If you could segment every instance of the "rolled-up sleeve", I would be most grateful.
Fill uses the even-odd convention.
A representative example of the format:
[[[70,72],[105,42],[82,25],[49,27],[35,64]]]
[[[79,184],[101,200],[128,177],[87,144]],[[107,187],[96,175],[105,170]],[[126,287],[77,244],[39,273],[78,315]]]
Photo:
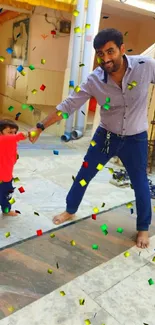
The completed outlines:
[[[151,83],[154,84],[155,84],[155,59],[151,58],[150,61],[151,75]]]
[[[89,77],[88,77],[86,82],[81,84],[79,87],[80,87],[80,91],[76,93],[75,89],[72,94],[67,97],[67,99],[66,99],[55,108],[58,110],[67,113],[70,115],[74,113],[77,110],[89,99],[93,96],[91,89],[90,81]]]

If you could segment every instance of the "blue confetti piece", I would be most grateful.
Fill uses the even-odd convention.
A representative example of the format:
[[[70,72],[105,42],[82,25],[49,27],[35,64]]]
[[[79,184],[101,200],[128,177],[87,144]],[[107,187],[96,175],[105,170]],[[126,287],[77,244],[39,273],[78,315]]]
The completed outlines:
[[[17,71],[20,72],[25,69],[23,67],[22,65],[21,65],[17,67]]]
[[[13,49],[9,47],[9,48],[6,49],[6,50],[8,54],[12,54],[13,53]]]
[[[16,117],[18,117],[22,114],[20,112],[16,114]]]
[[[74,87],[74,81],[70,81],[69,83],[69,87]]]
[[[53,154],[55,155],[59,155],[59,151],[55,150],[53,150]]]
[[[17,38],[21,36],[21,33],[19,33],[18,35],[17,33]]]
[[[134,212],[133,208],[130,209],[132,215]]]

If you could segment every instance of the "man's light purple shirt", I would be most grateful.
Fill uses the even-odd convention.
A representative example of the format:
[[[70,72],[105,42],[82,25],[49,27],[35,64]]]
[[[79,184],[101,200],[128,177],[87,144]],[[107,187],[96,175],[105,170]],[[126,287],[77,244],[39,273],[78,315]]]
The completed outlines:
[[[123,135],[133,135],[148,130],[148,117],[147,119],[148,111],[147,104],[148,92],[150,83],[155,84],[155,59],[140,55],[130,56],[125,55],[128,63],[127,69],[122,81],[122,89],[111,79],[110,75],[108,75],[98,66],[88,77],[85,83],[80,84],[80,91],[78,92],[73,91],[71,95],[55,108],[63,112],[66,112],[70,115],[79,109],[86,101],[92,97],[95,97],[100,107],[100,115],[101,117],[100,126],[113,133]],[[104,109],[103,106],[106,102],[106,97],[110,97],[110,109],[108,110]],[[134,81],[138,84],[130,90],[128,89],[128,85]]]

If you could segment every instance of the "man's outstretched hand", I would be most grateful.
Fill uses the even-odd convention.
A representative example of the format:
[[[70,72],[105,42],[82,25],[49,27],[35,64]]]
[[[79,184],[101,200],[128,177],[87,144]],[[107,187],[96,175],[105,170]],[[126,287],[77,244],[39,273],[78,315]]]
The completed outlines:
[[[33,143],[35,143],[39,137],[42,131],[43,130],[36,128],[31,129],[28,133],[29,141]]]

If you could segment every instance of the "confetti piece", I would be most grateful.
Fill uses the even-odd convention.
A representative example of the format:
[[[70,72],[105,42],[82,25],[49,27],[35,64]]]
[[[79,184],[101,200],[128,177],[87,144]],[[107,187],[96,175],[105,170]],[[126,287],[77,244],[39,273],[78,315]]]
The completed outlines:
[[[57,261],[56,266],[58,270],[59,268],[58,262]]]
[[[18,118],[21,114],[19,111],[16,115],[16,118],[18,115]]]
[[[8,54],[12,54],[13,53],[13,49],[9,47],[9,48],[6,49],[6,51]]]
[[[16,213],[20,214],[22,213],[18,210],[15,210]]]
[[[0,56],[0,62],[4,62],[5,58],[2,56]]]
[[[60,116],[62,115],[62,111],[57,111],[57,115]]]
[[[86,319],[85,321],[85,325],[90,325],[91,323],[89,319]]]
[[[131,85],[132,83],[132,86],[136,87],[137,86],[137,82],[136,81],[132,81]]]
[[[69,242],[72,244],[70,245],[75,246],[76,244],[74,240],[73,240]]]
[[[45,59],[41,59],[41,64],[45,64],[46,62],[46,60]]]
[[[34,65],[29,65],[29,69],[32,70],[36,69],[35,68]]]
[[[106,99],[106,103],[110,103],[110,98],[108,96]]]
[[[14,178],[13,179],[13,180],[15,183],[20,181],[21,180],[17,177],[16,177]]]
[[[148,281],[149,285],[153,285],[154,283],[153,279],[151,277]]]
[[[64,112],[62,114],[63,119],[68,119],[69,115],[68,113]]]
[[[69,81],[69,86],[70,88],[74,88],[74,81]]]
[[[72,180],[75,181],[75,177],[73,176],[72,175]]]
[[[56,30],[52,30],[51,33],[52,36],[53,34],[53,38],[56,34]]]
[[[85,26],[86,29],[90,29],[91,26],[92,25],[87,23]]]
[[[121,227],[117,228],[117,232],[119,233],[123,233],[124,229],[123,231],[123,228],[119,228]]]
[[[104,231],[108,229],[108,226],[105,224],[104,224],[100,226],[101,230]]]
[[[75,27],[74,29],[74,33],[80,33],[81,32],[81,28],[79,27]]]
[[[42,230],[40,229],[36,231],[37,235],[37,236],[41,236],[42,234]]]
[[[65,296],[66,295],[64,291],[60,291],[60,294],[61,296]]]
[[[59,155],[59,151],[55,150],[53,150],[53,154],[55,155]]]
[[[9,208],[7,206],[4,210],[4,213],[7,213],[5,214],[9,213]]]
[[[102,63],[102,59],[98,57],[97,58],[97,63],[100,64]]]
[[[46,87],[46,86],[42,84],[40,87],[40,90],[44,91]]]
[[[78,93],[79,91],[80,93],[81,88],[78,86],[76,86],[74,90],[74,91]]]
[[[20,74],[23,76],[27,75],[26,74],[26,73],[23,69],[23,72],[22,70]]]
[[[83,165],[84,168],[88,168],[88,162],[84,161],[82,165]]]
[[[83,187],[87,184],[85,180],[83,179],[79,182],[82,187]]]
[[[35,90],[34,88],[31,92],[33,93],[31,94],[36,94],[37,92],[36,88]]]
[[[101,207],[104,207],[105,205],[105,203],[103,203]]]
[[[154,263],[155,261],[155,255],[152,260]]]
[[[5,237],[7,238],[10,237],[10,232],[6,232],[8,233],[5,233]]]
[[[36,48],[36,45],[32,50],[33,52]]]
[[[79,303],[80,305],[84,305],[85,301],[85,299],[79,299]]]
[[[128,31],[124,33],[124,36],[127,36],[128,35]]]
[[[79,64],[79,67],[81,67],[85,66],[85,64]]]
[[[100,210],[96,207],[94,208],[93,209],[94,213],[98,213],[99,211]]]
[[[102,170],[104,166],[103,165],[99,163],[96,168],[96,169],[100,171],[101,170]]]
[[[105,230],[103,232],[105,236],[109,233],[107,232],[109,231]]]
[[[53,234],[52,232],[50,235],[51,238],[54,238],[55,236],[54,232]]]
[[[109,110],[110,109],[110,105],[106,104],[104,104],[103,107],[104,109]]]
[[[36,131],[31,131],[30,133],[31,137],[35,137],[37,133]]]
[[[110,16],[104,16],[101,18],[106,19],[110,18],[108,17]]]
[[[92,219],[95,220],[96,220],[96,214],[92,214]]]
[[[82,111],[80,112],[84,115],[86,114]]]
[[[92,247],[92,249],[97,250],[98,249],[98,245],[97,244],[93,244]]]
[[[130,202],[126,204],[127,209],[128,208],[132,208],[133,206],[134,205]]]
[[[93,139],[90,143],[93,147],[97,144],[96,143]]]
[[[78,16],[80,12],[78,10],[74,10],[73,13],[73,14],[76,18]]]
[[[144,61],[140,61],[139,64],[141,64],[146,63]]]
[[[49,268],[47,272],[50,274],[52,274],[54,272],[50,269]]]
[[[114,172],[113,168],[108,168],[109,171],[112,175]]]
[[[39,213],[38,212],[34,212],[34,216],[35,215],[39,216]]]
[[[7,109],[11,112],[15,109],[13,108],[15,107],[11,106]]]
[[[28,107],[30,111],[33,111],[34,109],[35,108],[31,105]]]
[[[11,198],[8,202],[12,205],[13,204],[16,202],[14,198]]]
[[[131,183],[130,185],[131,189],[133,189],[133,185]]]
[[[155,207],[154,205],[153,210],[155,213]]]
[[[132,215],[134,212],[133,208],[130,209]]]
[[[19,38],[21,35],[21,33],[18,33],[16,37]]]
[[[27,104],[26,104],[22,104],[22,108],[23,110],[29,107],[28,106]]]
[[[126,51],[131,52],[133,51],[133,49],[129,49]]]
[[[22,187],[18,188],[18,189],[20,193],[24,193],[25,191],[23,187]]]
[[[15,310],[13,306],[10,306],[8,309],[8,311],[13,312]]]
[[[25,69],[23,67],[22,64],[21,66],[20,64],[17,68],[17,71],[20,72]]]
[[[129,252],[125,252],[124,255],[125,257],[129,257],[130,255],[130,253]]]

